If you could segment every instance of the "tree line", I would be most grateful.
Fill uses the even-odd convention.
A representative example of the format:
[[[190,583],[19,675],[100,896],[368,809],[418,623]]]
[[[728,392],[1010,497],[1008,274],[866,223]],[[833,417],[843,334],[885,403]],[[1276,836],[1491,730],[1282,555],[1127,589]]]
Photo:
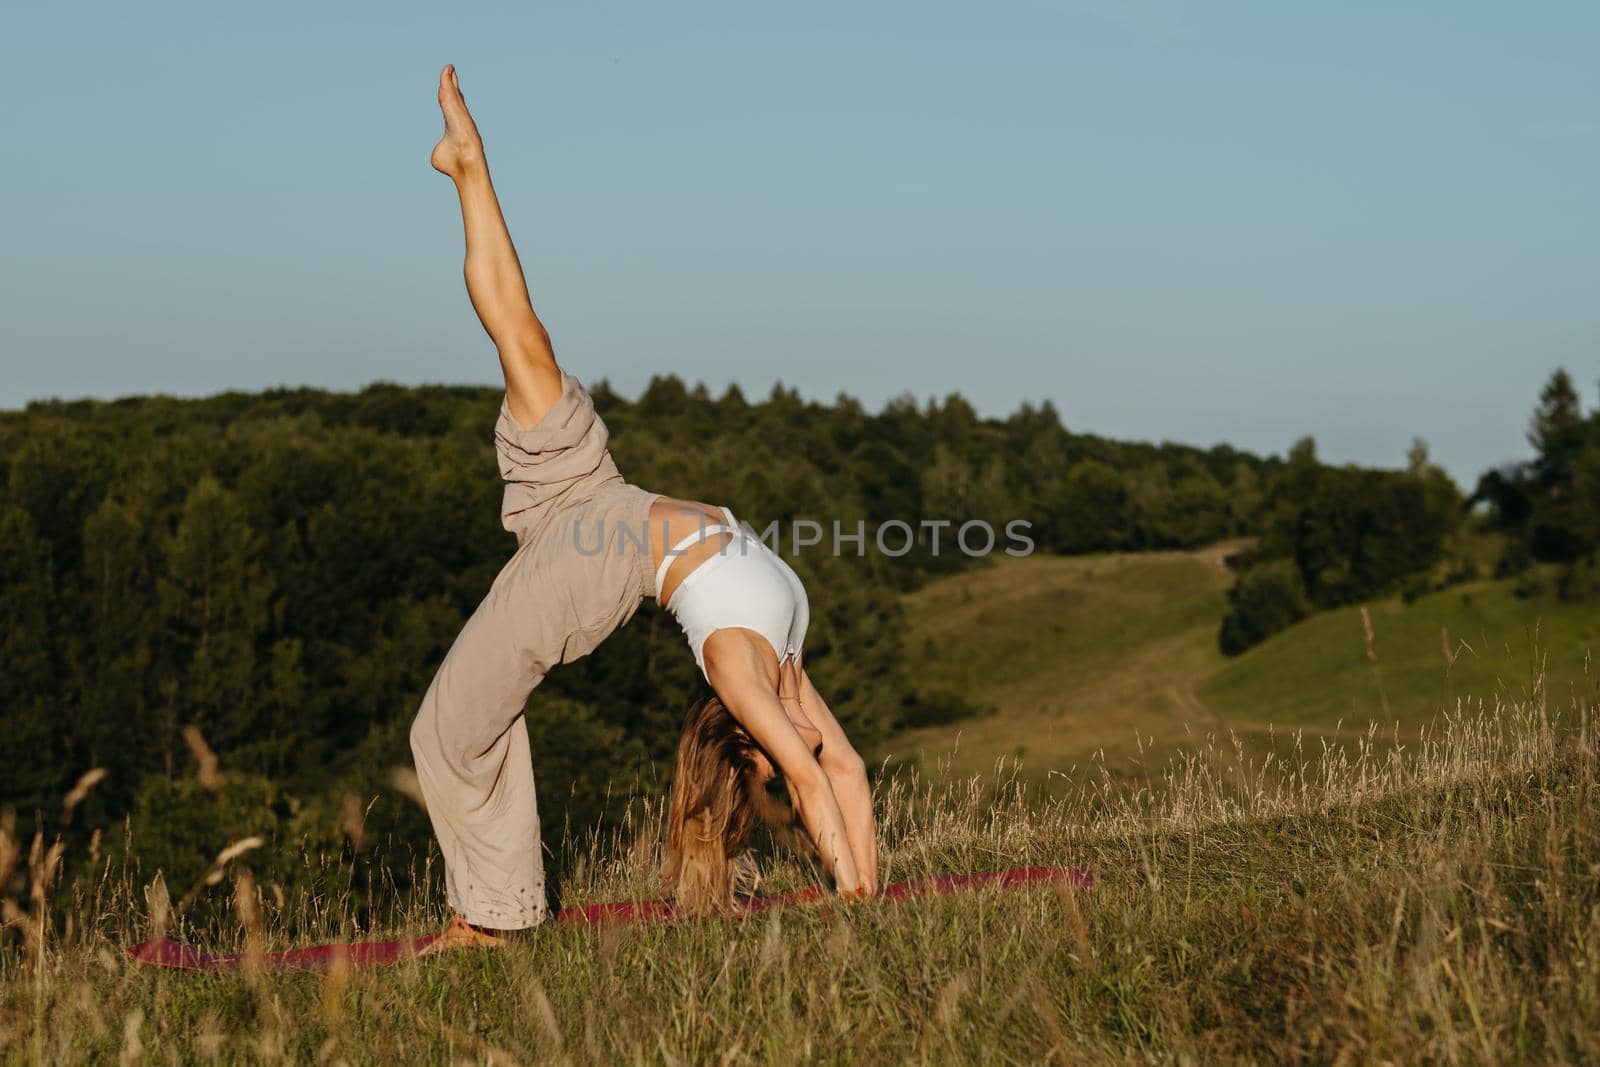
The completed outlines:
[[[1405,470],[1398,473],[1317,464],[1314,443],[1307,439],[1292,448],[1286,466],[1268,491],[1255,546],[1234,561],[1240,571],[1219,636],[1223,651],[1236,654],[1318,609],[1355,603],[1392,590],[1412,595],[1479,576],[1475,561],[1451,552],[1452,537],[1464,528],[1496,534],[1502,542],[1493,576],[1519,578],[1514,591],[1527,596],[1543,590],[1548,575],[1554,594],[1571,601],[1600,599],[1600,406],[1585,412],[1570,374],[1559,368],[1541,390],[1526,437],[1534,457],[1486,471],[1465,499],[1442,471],[1429,463],[1425,444],[1416,442]]]

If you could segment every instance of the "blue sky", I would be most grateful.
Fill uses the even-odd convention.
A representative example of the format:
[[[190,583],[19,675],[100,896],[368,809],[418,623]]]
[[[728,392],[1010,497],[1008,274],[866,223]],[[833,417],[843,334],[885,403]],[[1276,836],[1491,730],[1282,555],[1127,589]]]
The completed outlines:
[[[1026,4],[481,4],[464,14],[449,4],[9,5],[0,20],[0,83],[9,102],[0,190],[0,407],[44,396],[198,393],[290,383],[352,389],[372,380],[494,382],[498,369],[461,290],[459,221],[449,183],[426,166],[439,126],[432,87],[443,62],[458,64],[539,309],[569,370],[634,395],[658,371],[763,395],[779,379],[814,397],[966,394],[985,415],[1048,397],[1074,430],[1278,451],[1309,432],[1326,459],[1397,466],[1415,435],[1460,479],[1526,451],[1523,433],[1540,384],[1561,364],[1600,400],[1600,63],[1600,6],[1572,3],[1256,4],[1061,0]]]

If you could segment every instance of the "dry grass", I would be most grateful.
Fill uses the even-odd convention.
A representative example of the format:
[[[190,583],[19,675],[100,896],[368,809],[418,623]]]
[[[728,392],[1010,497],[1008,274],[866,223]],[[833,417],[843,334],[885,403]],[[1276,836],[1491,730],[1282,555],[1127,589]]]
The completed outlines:
[[[10,1062],[685,1062],[1229,1062],[1412,1063],[1593,1062],[1600,1057],[1600,853],[1593,709],[1576,705],[1558,723],[1535,703],[1458,712],[1401,745],[1361,743],[1257,761],[1229,741],[1215,741],[1132,792],[1105,772],[1040,807],[1012,776],[891,781],[878,789],[887,879],[1024,864],[1092,864],[1100,881],[1092,892],[1039,888],[883,905],[822,906],[771,913],[751,919],[603,929],[549,928],[510,950],[468,952],[367,971],[311,975],[197,975],[130,965],[121,950],[160,923],[215,950],[357,934],[421,934],[441,921],[437,900],[396,896],[371,929],[355,929],[358,906],[332,865],[320,888],[281,896],[249,875],[250,851],[218,842],[221,877],[199,891],[216,918],[176,911],[165,888],[101,863],[90,876],[59,882],[60,851],[7,830],[0,857],[27,876],[5,906],[10,938],[0,957],[0,1058]],[[568,902],[653,894],[659,812],[640,804],[636,821],[606,840],[580,842]],[[769,889],[789,888],[813,876],[794,856],[768,860]]]

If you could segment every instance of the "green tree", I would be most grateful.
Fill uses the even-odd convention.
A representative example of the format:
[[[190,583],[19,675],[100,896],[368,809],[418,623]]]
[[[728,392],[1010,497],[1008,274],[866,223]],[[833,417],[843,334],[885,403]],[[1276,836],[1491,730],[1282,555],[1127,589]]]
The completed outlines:
[[[119,495],[106,497],[84,523],[82,593],[87,610],[86,623],[80,630],[75,674],[81,686],[81,707],[97,709],[98,715],[82,717],[78,724],[84,766],[116,765],[125,771],[99,791],[98,799],[129,800],[138,774],[150,769],[149,754],[140,737],[151,725],[153,649],[148,607],[155,595],[157,562],[147,515],[139,505]]]
[[[1229,609],[1220,626],[1219,644],[1225,655],[1236,655],[1309,615],[1311,609],[1298,568],[1290,560],[1278,559],[1255,565],[1244,571],[1228,595]]]
[[[1174,546],[1191,547],[1208,544],[1231,535],[1236,527],[1233,512],[1234,503],[1226,489],[1205,469],[1197,467],[1178,482],[1171,495],[1169,512]]]
[[[249,742],[260,708],[257,696],[257,648],[267,624],[272,581],[258,566],[261,538],[250,529],[238,500],[214,478],[207,476],[187,494],[176,529],[164,544],[165,572],[159,583],[166,653],[171,667],[166,714],[160,730],[169,762],[180,726],[196,722],[217,742],[228,747]]]
[[[1105,463],[1085,459],[1073,465],[1068,471],[1062,487],[1049,508],[1050,545],[1058,551],[1076,553],[1123,548],[1129,540],[1131,503],[1123,477]]]
[[[0,583],[0,663],[3,667],[5,686],[0,698],[0,718],[5,725],[7,750],[4,799],[25,811],[55,807],[71,776],[80,768],[60,728],[62,698],[59,635],[52,627],[52,609],[55,597],[49,546],[37,535],[30,514],[15,505],[0,506]]]
[[[1592,453],[1600,447],[1600,409],[1585,418],[1570,376],[1558,369],[1544,386],[1531,420],[1528,439],[1538,453],[1531,462],[1488,471],[1480,479],[1473,500],[1490,504],[1492,524],[1509,535],[1500,571],[1508,573],[1520,570],[1536,560],[1572,566],[1593,554],[1600,542]],[[1563,587],[1574,587],[1564,579]]]
[[[1537,452],[1534,468],[1538,480],[1547,488],[1559,488],[1570,484],[1576,459],[1583,446],[1586,432],[1578,394],[1570,377],[1564,369],[1557,369],[1542,390],[1530,424],[1528,440]]]

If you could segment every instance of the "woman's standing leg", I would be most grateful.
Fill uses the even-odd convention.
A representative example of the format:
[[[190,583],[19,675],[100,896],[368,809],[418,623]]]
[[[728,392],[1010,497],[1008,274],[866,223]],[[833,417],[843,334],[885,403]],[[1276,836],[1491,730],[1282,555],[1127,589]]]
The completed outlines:
[[[447,897],[452,908],[474,925],[496,929],[522,929],[543,922],[547,907],[540,824],[524,705],[548,666],[526,655],[523,628],[529,623],[526,598],[518,594],[532,579],[523,570],[525,556],[519,553],[508,563],[456,639],[427,690],[410,732],[410,744],[420,785],[445,865]]]

